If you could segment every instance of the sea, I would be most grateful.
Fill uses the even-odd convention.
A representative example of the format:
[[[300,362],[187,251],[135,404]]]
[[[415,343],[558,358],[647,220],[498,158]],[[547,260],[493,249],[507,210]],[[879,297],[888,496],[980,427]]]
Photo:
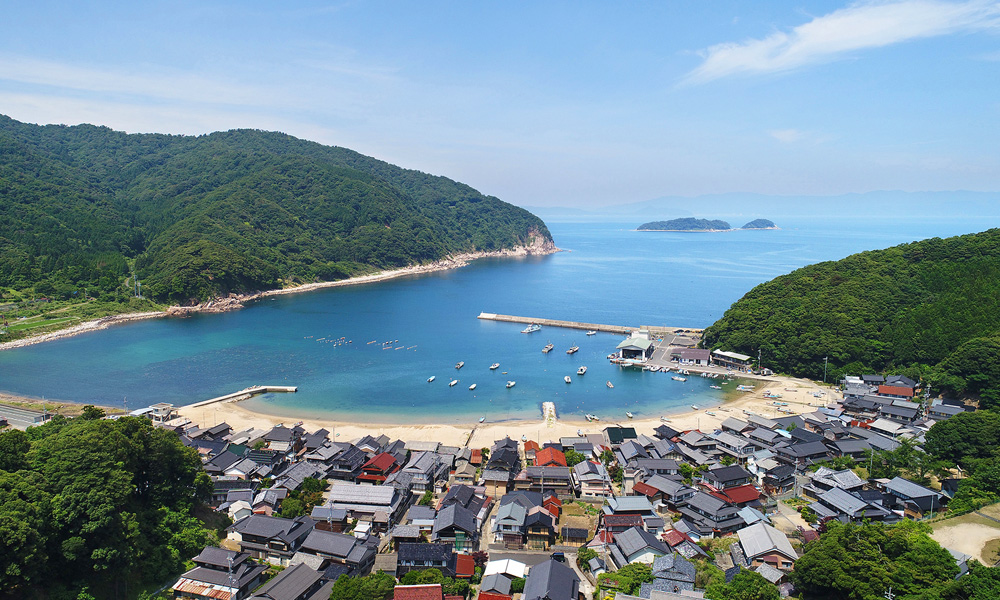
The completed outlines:
[[[0,353],[0,390],[19,395],[135,409],[162,401],[182,405],[230,393],[255,384],[298,386],[298,392],[265,394],[244,402],[249,409],[296,418],[327,418],[369,423],[468,423],[483,417],[490,421],[540,418],[542,402],[553,401],[561,418],[577,419],[590,412],[610,421],[622,420],[626,409],[643,418],[721,402],[723,397],[699,376],[678,383],[665,374],[618,368],[606,360],[623,336],[549,327],[532,334],[520,333],[525,326],[477,319],[481,312],[631,326],[707,327],[753,286],[805,265],[926,238],[973,233],[1000,225],[1000,217],[897,215],[862,219],[845,215],[832,218],[772,218],[781,229],[708,233],[637,232],[637,222],[547,221],[560,252],[549,256],[480,259],[463,268],[359,285],[265,298],[235,312],[147,320]],[[547,342],[556,346],[551,353],[541,353]],[[583,377],[575,373],[584,364],[589,369]],[[570,356],[565,350],[574,345],[581,349]]]

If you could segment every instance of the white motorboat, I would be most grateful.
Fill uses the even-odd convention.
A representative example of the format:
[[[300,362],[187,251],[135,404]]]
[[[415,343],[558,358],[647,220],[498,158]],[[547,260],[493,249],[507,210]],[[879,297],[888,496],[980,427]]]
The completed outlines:
[[[626,411],[626,416],[630,419],[632,419],[634,415],[630,411]]]
[[[436,378],[436,376],[432,376],[427,379],[427,382],[433,382]]]
[[[523,330],[520,332],[523,333],[529,334],[541,330],[541,326],[537,324],[531,324]]]
[[[469,390],[475,390],[477,386],[478,385],[474,383],[469,386]]]
[[[583,374],[584,376],[587,371],[587,367],[586,366],[582,366],[578,369],[577,374],[582,376]]]
[[[490,370],[495,370],[499,368],[500,364],[498,363],[494,363],[490,366]]]
[[[554,344],[550,343],[548,343],[542,350],[543,353],[548,353],[554,348]]]
[[[685,377],[675,376],[671,376],[672,380],[676,381],[685,382],[686,380],[686,378]]]
[[[465,364],[464,361],[459,361],[455,366],[456,369],[460,369],[465,366],[463,365]]]
[[[572,382],[571,377],[567,375],[568,376],[564,376],[564,382],[568,384]]]
[[[573,354],[579,351],[579,346],[573,346],[567,350],[566,353],[569,354]]]
[[[526,435],[522,435],[522,439],[521,437],[522,442],[527,442],[528,440],[527,436]]]
[[[506,387],[507,388],[509,389],[515,386],[516,382],[512,380],[508,381],[507,380]]]
[[[601,419],[595,415],[588,413],[584,417],[589,421],[598,421]]]
[[[578,437],[582,437],[583,436],[583,432],[582,429],[578,429],[577,431],[577,435]]]
[[[597,331],[595,330],[590,330],[586,332],[587,337],[588,336],[592,336],[597,334]]]
[[[694,410],[698,410],[698,406],[696,405],[691,405],[691,408]]]
[[[613,389],[614,387],[614,386],[611,381],[607,381],[606,384],[606,385],[609,389]]]
[[[452,387],[459,383],[459,380],[455,379],[455,380],[450,381],[449,386]]]
[[[715,385],[711,385],[710,388],[718,390],[720,390],[722,389],[721,386]]]
[[[483,416],[479,418],[479,423],[483,423],[487,417]]]

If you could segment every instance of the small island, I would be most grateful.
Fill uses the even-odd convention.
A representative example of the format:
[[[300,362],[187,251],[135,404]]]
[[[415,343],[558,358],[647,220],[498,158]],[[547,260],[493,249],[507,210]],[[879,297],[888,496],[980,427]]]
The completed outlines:
[[[698,219],[689,217],[663,221],[657,221],[645,223],[639,226],[636,230],[643,231],[702,231],[706,232],[721,231],[727,231],[732,229],[731,225],[725,221],[719,220]]]
[[[663,221],[655,221],[642,224],[636,230],[641,231],[699,232],[720,232],[736,230],[727,222],[722,220],[714,220],[686,217]],[[765,219],[755,219],[742,226],[740,230],[756,230],[779,229],[772,221]]]
[[[744,230],[759,230],[778,229],[774,222],[767,219],[755,219],[740,228]]]

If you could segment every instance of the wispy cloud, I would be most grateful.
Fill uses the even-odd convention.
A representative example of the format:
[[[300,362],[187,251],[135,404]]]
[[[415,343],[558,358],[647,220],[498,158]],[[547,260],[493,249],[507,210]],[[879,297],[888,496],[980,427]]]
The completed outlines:
[[[731,75],[781,72],[838,59],[854,51],[886,46],[916,39],[933,37],[968,31],[1000,28],[1000,3],[995,0],[973,0],[962,2],[946,2],[934,0],[902,0],[890,2],[862,2],[818,17],[787,32],[776,32],[764,38],[715,45],[702,52],[704,62],[682,79],[684,84],[703,83]]]
[[[767,132],[770,136],[779,141],[785,143],[793,143],[801,140],[806,136],[805,132],[795,129],[783,129],[781,130],[772,130]]]

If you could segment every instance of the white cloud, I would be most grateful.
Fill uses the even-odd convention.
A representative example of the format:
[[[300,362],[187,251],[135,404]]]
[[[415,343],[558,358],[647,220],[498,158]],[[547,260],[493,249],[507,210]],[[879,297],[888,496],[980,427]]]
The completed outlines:
[[[805,136],[805,132],[794,129],[784,129],[780,130],[772,130],[767,132],[770,136],[783,143],[793,143],[800,140]]]
[[[857,3],[812,20],[787,32],[777,32],[764,38],[715,45],[702,52],[705,61],[685,77],[682,83],[693,84],[702,83],[731,75],[780,72],[837,59],[853,51],[881,47],[916,39],[952,34],[956,32],[1000,28],[1000,4],[995,0],[972,0],[964,2],[946,2],[935,0],[902,0],[890,2],[871,2]]]

